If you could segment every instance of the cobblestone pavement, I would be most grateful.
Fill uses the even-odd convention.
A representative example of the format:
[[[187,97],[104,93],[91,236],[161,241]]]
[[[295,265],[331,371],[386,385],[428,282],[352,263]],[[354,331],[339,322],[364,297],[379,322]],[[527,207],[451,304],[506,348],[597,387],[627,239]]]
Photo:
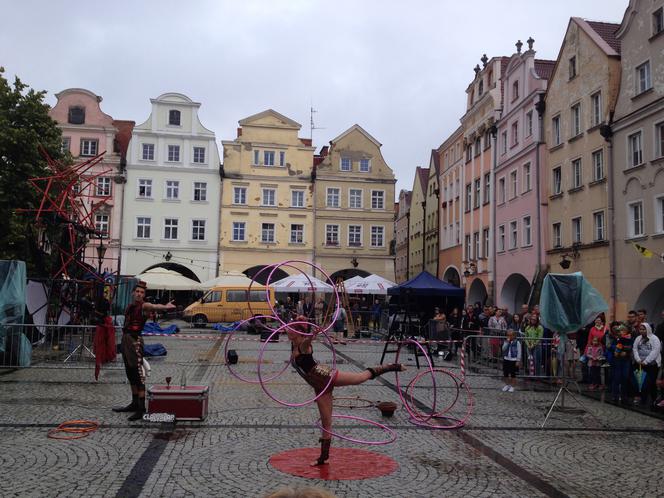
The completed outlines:
[[[580,399],[587,410],[554,410],[544,430],[539,428],[556,392],[541,386],[522,386],[514,393],[502,393],[500,379],[476,375],[467,379],[473,393],[474,413],[464,430],[432,431],[412,425],[398,398],[394,373],[358,386],[335,389],[335,395],[362,399],[339,399],[337,413],[350,414],[386,423],[399,434],[395,443],[368,448],[396,459],[400,467],[391,475],[359,481],[319,481],[286,475],[272,468],[267,461],[272,454],[289,449],[315,446],[318,436],[316,407],[288,408],[271,401],[258,385],[244,383],[230,375],[224,361],[223,339],[184,339],[195,331],[184,329],[180,338],[152,337],[145,342],[161,342],[168,350],[168,357],[153,359],[150,383],[162,383],[168,375],[178,384],[184,372],[187,383],[211,385],[210,413],[206,421],[171,424],[129,423],[124,415],[111,412],[110,407],[128,402],[129,392],[120,363],[103,369],[99,382],[93,381],[93,364],[69,364],[60,368],[36,368],[0,372],[0,496],[72,497],[187,496],[260,497],[281,486],[320,486],[341,497],[544,496],[660,496],[664,481],[659,462],[664,461],[664,421],[585,397]],[[338,345],[336,359],[339,369],[358,370],[379,362],[382,343]],[[273,396],[298,403],[312,397],[312,390],[290,369],[267,385]],[[99,420],[103,426],[87,438],[69,441],[47,439],[47,431],[72,418]],[[240,355],[236,372],[255,379],[260,342],[251,336],[241,335],[229,345]],[[266,345],[265,376],[282,368],[290,352],[287,341]],[[365,424],[342,422],[334,429],[357,438],[379,440],[385,438],[383,431]],[[450,403],[457,389],[447,378],[435,376],[437,407]],[[415,398],[425,405],[432,402],[432,380],[427,374],[412,392]],[[392,419],[383,419],[379,411],[362,400],[399,402],[400,407]],[[404,386],[417,374],[413,355],[401,355],[410,368],[399,379]],[[331,364],[332,355],[326,346],[316,345],[316,358]],[[462,395],[450,415],[463,418],[467,399]],[[342,447],[357,447],[336,438],[332,444]],[[580,406],[568,396],[566,407]]]

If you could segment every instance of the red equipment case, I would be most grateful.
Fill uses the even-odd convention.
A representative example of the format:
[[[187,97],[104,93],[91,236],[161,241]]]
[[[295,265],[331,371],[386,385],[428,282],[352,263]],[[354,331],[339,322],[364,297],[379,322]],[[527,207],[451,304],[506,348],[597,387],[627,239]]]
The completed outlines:
[[[147,397],[148,404],[147,411],[149,414],[158,413],[164,413],[173,414],[177,420],[203,420],[207,417],[209,396],[209,386],[183,386],[153,385],[148,388]]]

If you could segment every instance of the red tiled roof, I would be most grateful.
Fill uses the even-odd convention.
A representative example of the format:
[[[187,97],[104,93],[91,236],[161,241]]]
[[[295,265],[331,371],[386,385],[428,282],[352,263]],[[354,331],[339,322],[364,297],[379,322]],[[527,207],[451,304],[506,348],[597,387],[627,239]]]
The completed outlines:
[[[620,55],[621,47],[620,41],[616,37],[616,33],[620,27],[620,24],[594,21],[586,21],[589,26],[614,50]]]
[[[537,74],[540,78],[548,80],[551,76],[553,72],[556,62],[555,60],[547,60],[535,59],[535,70]]]

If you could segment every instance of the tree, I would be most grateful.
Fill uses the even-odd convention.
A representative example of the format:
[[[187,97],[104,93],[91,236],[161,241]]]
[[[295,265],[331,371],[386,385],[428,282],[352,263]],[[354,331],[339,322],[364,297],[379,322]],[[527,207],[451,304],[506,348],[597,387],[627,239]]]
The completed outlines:
[[[26,213],[16,213],[17,209],[35,209],[42,197],[28,182],[29,178],[49,175],[45,160],[40,151],[40,146],[54,159],[63,160],[63,155],[61,150],[62,134],[56,122],[48,115],[50,107],[44,101],[46,92],[31,89],[16,77],[12,86],[4,76],[4,68],[0,67],[0,259],[17,259],[25,261],[28,267],[28,273],[46,277],[48,264],[44,264],[44,255],[38,250],[34,222],[34,216]]]

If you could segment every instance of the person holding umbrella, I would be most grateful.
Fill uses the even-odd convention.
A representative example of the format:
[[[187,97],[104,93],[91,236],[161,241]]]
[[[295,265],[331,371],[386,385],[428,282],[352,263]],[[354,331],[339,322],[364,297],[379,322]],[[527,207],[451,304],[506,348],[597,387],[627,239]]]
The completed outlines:
[[[635,366],[636,387],[641,394],[640,403],[645,406],[649,400],[651,409],[655,410],[655,403],[657,395],[657,390],[656,381],[661,363],[661,344],[659,339],[654,335],[650,326],[647,322],[643,322],[638,325],[639,336],[635,339],[633,347],[633,355]]]

